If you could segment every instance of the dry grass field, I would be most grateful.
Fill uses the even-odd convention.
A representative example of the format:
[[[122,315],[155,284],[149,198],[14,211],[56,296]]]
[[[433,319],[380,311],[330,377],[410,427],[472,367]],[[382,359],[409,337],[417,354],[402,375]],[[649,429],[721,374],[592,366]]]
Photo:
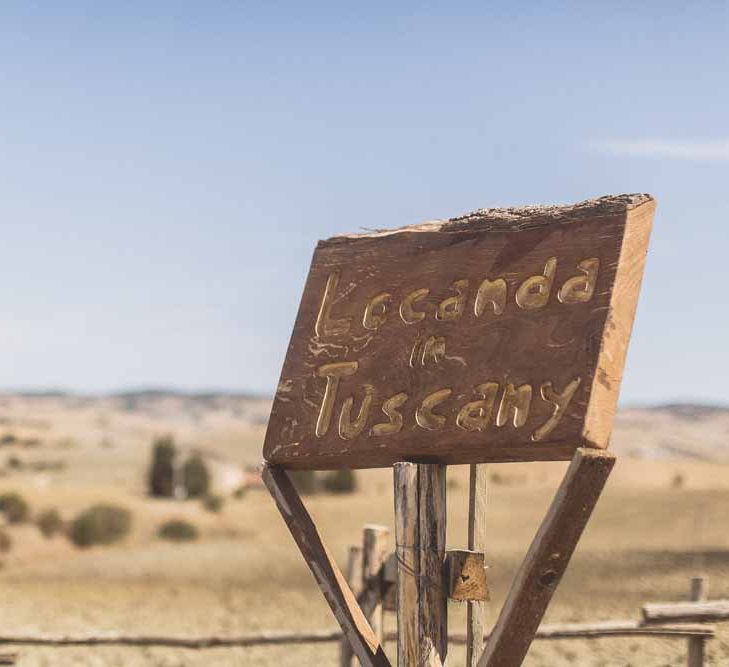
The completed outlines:
[[[134,512],[134,531],[121,545],[79,550],[62,537],[44,539],[33,525],[7,526],[14,548],[2,556],[0,634],[100,634],[106,632],[192,636],[211,634],[232,635],[270,629],[310,630],[334,627],[334,622],[265,490],[253,487],[240,499],[229,498],[220,514],[206,512],[198,502],[148,500],[143,493],[144,472],[153,435],[172,431],[179,440],[244,466],[257,461],[266,409],[266,401],[208,399],[193,410],[188,399],[147,397],[143,400],[6,397],[0,404],[0,437],[11,435],[0,448],[0,491],[20,491],[35,510],[57,506],[66,519],[96,501],[119,503]],[[729,424],[728,411],[675,408],[660,410],[633,410],[622,413],[614,447],[621,458],[549,611],[547,621],[581,621],[637,617],[642,602],[684,599],[691,576],[702,572],[710,578],[712,596],[729,596],[729,463],[725,453]],[[510,582],[565,467],[561,464],[492,465],[488,519],[490,579],[493,595],[491,621],[502,602]],[[21,666],[61,665],[188,666],[258,665],[263,666],[336,665],[337,648],[333,645],[206,650],[198,652],[166,649],[17,647]],[[375,522],[393,526],[391,476],[386,469],[359,473],[359,492],[349,495],[317,495],[306,500],[339,561],[344,561],[348,545],[358,542],[363,523]],[[568,665],[603,666],[636,665],[651,667],[685,664],[685,640],[603,639],[534,643],[526,666]],[[466,468],[449,468],[449,547],[465,546],[467,490]],[[185,517],[200,527],[200,540],[182,545],[160,541],[155,532],[163,520]],[[729,664],[729,634],[724,632],[708,646],[710,665]],[[453,603],[449,619],[453,629],[464,629],[464,608]],[[452,647],[449,664],[464,664],[460,647]]]

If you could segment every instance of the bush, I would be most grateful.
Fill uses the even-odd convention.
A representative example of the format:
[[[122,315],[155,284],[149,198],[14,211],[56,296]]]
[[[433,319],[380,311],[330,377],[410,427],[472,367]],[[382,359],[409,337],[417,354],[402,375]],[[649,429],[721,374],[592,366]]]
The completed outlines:
[[[247,493],[248,489],[246,485],[241,485],[236,488],[233,492],[233,497],[237,500],[243,499]]]
[[[353,493],[356,489],[356,477],[354,471],[344,469],[331,472],[324,477],[323,481],[323,485],[326,490],[333,493]]]
[[[76,517],[71,524],[69,530],[69,537],[76,546],[83,548],[98,544],[107,545],[118,541],[128,534],[131,527],[131,513],[126,509],[112,505],[99,504],[87,509]]]
[[[158,531],[158,536],[163,539],[179,542],[196,540],[199,535],[198,531],[195,525],[187,521],[180,519],[176,519],[168,521],[161,525]]]
[[[208,495],[203,498],[203,506],[207,511],[216,513],[221,512],[224,504],[224,500],[221,496],[217,495]]]
[[[5,493],[0,496],[0,512],[4,514],[9,523],[22,523],[28,520],[30,512],[29,506],[22,496],[16,493]]]
[[[8,533],[4,530],[0,530],[0,552],[5,553],[11,550],[12,545],[12,541]]]
[[[172,497],[174,494],[174,461],[176,453],[176,449],[173,439],[168,436],[154,440],[153,446],[152,461],[150,465],[148,476],[148,485],[149,495],[155,497]]]
[[[63,521],[59,512],[55,509],[48,509],[39,513],[35,522],[38,528],[44,537],[50,538],[63,531]]]
[[[202,458],[198,454],[194,454],[184,465],[182,475],[187,497],[192,498],[201,498],[208,495],[210,487],[210,477],[208,469]]]
[[[318,490],[318,482],[315,471],[311,470],[295,470],[287,472],[299,494],[304,495],[314,495]]]

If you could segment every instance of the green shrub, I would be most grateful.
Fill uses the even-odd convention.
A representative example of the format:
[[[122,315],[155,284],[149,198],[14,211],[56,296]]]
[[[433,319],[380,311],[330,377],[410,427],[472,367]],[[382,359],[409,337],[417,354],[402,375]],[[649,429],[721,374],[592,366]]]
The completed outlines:
[[[185,520],[178,519],[168,521],[161,525],[158,531],[158,536],[163,539],[179,542],[196,540],[199,535],[198,531],[195,525]]]
[[[11,550],[12,546],[12,540],[9,535],[5,530],[0,530],[0,553],[5,553]]]
[[[207,466],[203,460],[198,454],[194,454],[184,465],[182,473],[184,486],[188,498],[201,498],[208,495],[210,487],[210,476]]]
[[[148,487],[149,495],[155,497],[172,497],[174,494],[174,461],[176,453],[176,448],[173,439],[168,436],[154,440],[152,458],[148,474]]]
[[[0,512],[4,514],[9,523],[22,523],[28,520],[30,512],[29,506],[23,497],[18,494],[13,492],[0,495]]]
[[[36,518],[35,522],[38,528],[44,537],[50,538],[63,531],[63,521],[58,510],[52,508],[40,512]]]
[[[126,509],[112,505],[100,504],[87,509],[76,517],[71,524],[69,530],[69,537],[76,546],[83,548],[98,544],[107,545],[118,541],[128,534],[131,527],[131,513]]]
[[[218,513],[222,511],[224,503],[223,497],[216,495],[211,494],[204,497],[202,502],[204,509],[210,512]]]
[[[318,481],[315,471],[311,470],[295,470],[287,472],[299,494],[304,495],[314,495],[318,490]]]
[[[354,471],[344,469],[331,472],[324,477],[323,482],[323,487],[328,491],[334,493],[353,493],[356,489],[356,477]]]
[[[248,491],[248,487],[244,485],[239,485],[233,492],[233,498],[239,500],[244,498]]]

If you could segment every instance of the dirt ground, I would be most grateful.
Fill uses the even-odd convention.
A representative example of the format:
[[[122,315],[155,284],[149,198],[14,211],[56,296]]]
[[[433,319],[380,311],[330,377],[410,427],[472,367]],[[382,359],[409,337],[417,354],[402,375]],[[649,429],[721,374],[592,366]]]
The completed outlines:
[[[34,507],[59,506],[68,514],[96,500],[120,502],[134,512],[135,530],[123,545],[79,551],[62,538],[44,539],[32,525],[9,528],[15,546],[1,568],[0,634],[76,634],[114,632],[192,636],[211,634],[232,635],[272,629],[307,630],[334,628],[334,621],[265,490],[251,490],[240,500],[229,499],[220,515],[205,512],[197,502],[149,501],[129,489],[102,487],[36,487],[8,482],[3,488],[21,490]],[[729,465],[690,462],[644,462],[622,457],[547,615],[547,621],[589,621],[638,618],[642,602],[685,599],[691,577],[700,573],[710,577],[711,597],[729,596]],[[488,619],[494,621],[512,578],[563,471],[563,464],[493,465],[488,510],[490,584],[494,595]],[[270,647],[192,651],[162,649],[5,647],[19,652],[21,667],[59,665],[250,666],[337,665],[337,647],[323,644],[306,647]],[[533,644],[525,666],[564,665],[653,667],[685,664],[686,640],[620,639],[543,641]],[[359,473],[360,491],[348,496],[320,495],[306,500],[339,562],[344,562],[348,545],[359,542],[362,524],[373,522],[393,526],[390,472],[381,470]],[[449,468],[449,547],[465,546],[467,495],[466,467]],[[154,533],[164,519],[182,516],[195,522],[203,532],[198,542],[180,545],[161,542]],[[709,665],[729,664],[729,633],[723,632],[709,644]],[[449,620],[452,630],[464,630],[465,608],[453,603]],[[463,650],[455,645],[450,651],[449,665],[463,665]]]

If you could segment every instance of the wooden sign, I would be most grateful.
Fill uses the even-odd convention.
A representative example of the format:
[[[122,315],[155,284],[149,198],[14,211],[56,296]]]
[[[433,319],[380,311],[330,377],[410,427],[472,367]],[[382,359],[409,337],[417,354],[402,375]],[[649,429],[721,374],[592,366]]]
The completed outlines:
[[[267,462],[289,468],[335,469],[387,466],[399,461],[454,463],[570,459],[578,447],[607,448],[640,285],[655,203],[648,194],[603,197],[574,205],[481,210],[459,218],[373,233],[339,236],[317,244],[276,395],[263,452]]]

